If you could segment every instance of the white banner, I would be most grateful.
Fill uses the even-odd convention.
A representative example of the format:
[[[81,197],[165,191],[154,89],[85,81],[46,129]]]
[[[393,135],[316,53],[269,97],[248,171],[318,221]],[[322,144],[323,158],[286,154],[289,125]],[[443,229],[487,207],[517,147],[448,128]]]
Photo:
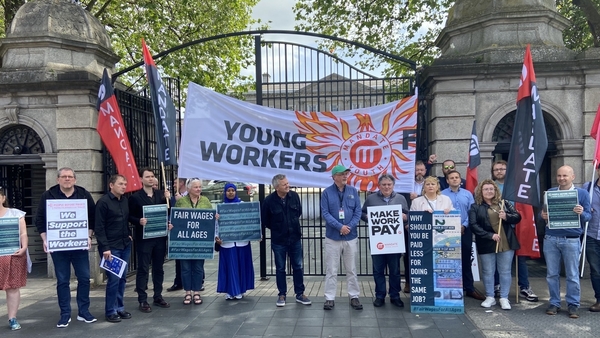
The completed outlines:
[[[367,208],[370,247],[372,255],[398,253],[405,253],[406,249],[404,239],[403,231],[405,231],[403,223],[401,205],[387,205],[385,206],[376,206]]]
[[[347,111],[327,112],[289,111],[255,105],[226,96],[190,82],[181,141],[178,176],[184,178],[197,177],[203,179],[215,179],[270,184],[274,174],[286,174],[292,186],[311,187],[327,187],[333,183],[330,172],[335,165],[341,164],[350,169],[348,183],[362,191],[374,191],[377,187],[377,178],[383,173],[392,174],[396,179],[395,191],[408,192],[413,190],[417,124],[417,95],[397,101],[378,106]]]
[[[47,231],[46,231],[48,251],[62,251],[82,249],[87,251],[89,234],[88,231],[88,220],[87,199],[59,199],[55,200],[46,200],[46,207]]]

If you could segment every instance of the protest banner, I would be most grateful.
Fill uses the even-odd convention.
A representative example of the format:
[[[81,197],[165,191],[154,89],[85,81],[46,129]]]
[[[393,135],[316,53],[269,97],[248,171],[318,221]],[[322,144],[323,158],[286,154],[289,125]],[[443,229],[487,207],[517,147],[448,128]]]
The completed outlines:
[[[88,228],[88,220],[87,199],[60,199],[58,200],[47,200],[46,203],[46,231],[48,251],[59,251],[74,250],[78,249],[87,250],[89,237]]]
[[[574,212],[573,210],[578,203],[578,194],[576,190],[557,190],[555,191],[547,191],[545,194],[545,207],[547,208],[548,218],[548,229],[557,229],[580,228],[580,215]]]
[[[217,205],[217,212],[219,216],[217,231],[217,235],[223,242],[242,241],[256,241],[261,239],[262,235],[260,213],[260,202],[251,202],[249,203],[225,203]]]
[[[174,227],[169,231],[168,240],[168,259],[214,259],[215,219],[216,210],[204,209],[180,208],[171,208],[171,223]]]
[[[13,254],[20,249],[20,239],[19,222],[19,218],[14,217],[0,218],[0,256],[12,255]]]
[[[372,255],[399,253],[405,253],[406,251],[403,232],[404,230],[402,215],[401,205],[388,205],[384,206],[375,206],[367,208],[368,224],[369,230],[370,250]]]
[[[167,236],[168,228],[168,220],[167,218],[168,208],[166,204],[161,204],[157,205],[143,205],[143,218],[147,218],[147,222],[143,229],[143,239],[162,237]]]

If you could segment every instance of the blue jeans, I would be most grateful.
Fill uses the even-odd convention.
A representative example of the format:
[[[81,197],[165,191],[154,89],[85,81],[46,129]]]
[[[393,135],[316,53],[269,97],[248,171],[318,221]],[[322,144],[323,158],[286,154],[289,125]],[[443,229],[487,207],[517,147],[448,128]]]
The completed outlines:
[[[105,315],[108,316],[124,311],[124,294],[127,274],[124,272],[121,278],[107,271],[107,283],[105,297]],[[131,242],[122,250],[111,248],[110,250],[112,256],[116,256],[129,263],[131,252]]]
[[[528,278],[528,271],[527,260],[530,258],[526,256],[517,256],[518,268],[518,284],[520,289],[529,289],[530,286]],[[497,270],[494,277],[495,285],[499,285],[499,278]]]
[[[386,295],[386,290],[385,269],[387,265],[389,276],[389,291],[390,299],[400,299],[400,271],[399,266],[401,254],[382,254],[380,255],[372,255],[373,269],[373,275],[375,283],[375,294],[376,298],[385,299]]]
[[[482,273],[482,277],[486,293],[486,297],[494,297],[494,274],[497,269],[499,274],[500,290],[500,298],[508,298],[508,296],[512,281],[511,272],[512,261],[514,254],[514,250],[504,251],[504,252],[485,254],[480,254]]]
[[[296,295],[303,294],[305,290],[305,286],[303,283],[303,252],[301,239],[294,243],[283,245],[271,243],[271,246],[274,256],[276,268],[276,284],[279,292],[278,296],[284,295],[285,297],[287,291],[286,272],[286,255],[289,256],[290,261],[293,273],[294,292]]]
[[[61,316],[66,315],[71,315],[71,297],[70,286],[71,266],[72,264],[78,282],[77,287],[77,294],[76,299],[78,307],[78,313],[84,315],[89,313],[90,300],[89,296],[90,288],[90,277],[89,254],[89,250],[73,250],[71,251],[60,251],[52,252],[51,255],[53,261],[55,274],[57,279],[57,293]]]
[[[563,260],[565,268],[566,280],[566,294],[565,299],[568,305],[580,306],[580,287],[578,270],[579,264],[580,238],[554,237],[556,236],[545,235],[543,249],[547,267],[547,276],[546,278],[550,296],[549,303],[560,308],[561,303],[560,290],[560,281],[561,259]]]
[[[202,285],[202,281],[204,277],[204,259],[181,259],[181,276],[183,289],[186,291],[200,291]]]
[[[586,235],[586,255],[588,263],[590,266],[590,277],[593,289],[595,294],[596,302],[600,302],[600,240],[597,240]]]

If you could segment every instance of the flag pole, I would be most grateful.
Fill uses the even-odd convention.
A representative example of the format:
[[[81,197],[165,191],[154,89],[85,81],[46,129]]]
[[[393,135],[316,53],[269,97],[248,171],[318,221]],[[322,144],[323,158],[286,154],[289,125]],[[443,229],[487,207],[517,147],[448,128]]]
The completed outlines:
[[[516,254],[516,249],[515,252],[515,269],[516,279],[515,288],[516,292],[515,296],[517,305],[519,302],[519,287],[518,283],[519,279],[518,270],[518,257]]]
[[[586,244],[587,240],[586,240],[589,222],[589,221],[585,224],[583,241],[579,255],[581,263],[581,270],[580,277],[583,277],[584,273],[585,263],[586,253],[585,255]],[[592,173],[592,177],[590,182],[589,191],[590,201],[590,205],[592,204],[593,194],[595,171],[598,165],[598,161],[596,158],[594,161]]]
[[[161,162],[161,167],[162,175],[163,179],[164,191],[168,191],[168,187],[167,185],[165,171],[164,166],[164,162]],[[166,203],[168,208],[170,208],[170,199],[166,199]]]
[[[501,240],[502,222],[502,220],[503,219],[499,218],[499,226],[498,235],[500,236],[499,240],[496,244],[496,248],[495,253],[498,253],[499,249],[499,245]],[[503,211],[504,209],[504,200],[502,200],[500,207],[500,211]]]

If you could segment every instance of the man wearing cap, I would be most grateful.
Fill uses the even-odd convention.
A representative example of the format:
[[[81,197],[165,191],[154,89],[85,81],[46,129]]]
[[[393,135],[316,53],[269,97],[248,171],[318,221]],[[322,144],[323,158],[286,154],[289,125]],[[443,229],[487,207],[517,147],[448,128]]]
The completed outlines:
[[[355,257],[357,252],[357,228],[361,215],[361,203],[357,189],[346,184],[350,170],[341,165],[336,165],[332,170],[332,178],[334,183],[323,191],[321,202],[321,211],[326,223],[325,256],[326,269],[324,310],[333,310],[337,286],[337,278],[340,256],[343,259],[347,282],[347,288],[351,306],[357,310],[362,310],[363,306],[358,299],[360,290],[357,278]]]

